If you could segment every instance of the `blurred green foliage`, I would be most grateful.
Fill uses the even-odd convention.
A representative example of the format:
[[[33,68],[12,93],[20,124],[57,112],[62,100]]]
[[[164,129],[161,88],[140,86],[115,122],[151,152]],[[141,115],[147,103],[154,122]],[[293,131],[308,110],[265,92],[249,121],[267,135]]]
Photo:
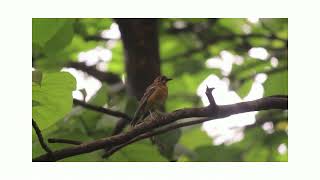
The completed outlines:
[[[250,90],[257,74],[262,73],[267,74],[267,80],[263,83],[265,96],[281,94],[288,94],[288,39],[288,19],[261,19],[257,22],[251,22],[246,19],[159,19],[159,31],[161,63],[162,73],[174,79],[174,83],[169,83],[169,97],[166,103],[166,110],[171,111],[181,108],[203,106],[200,97],[196,95],[198,87],[208,76],[213,74],[229,80],[229,89],[235,91],[242,98],[246,96]],[[238,142],[213,145],[214,138],[208,136],[206,132],[202,130],[200,125],[185,128],[162,135],[157,138],[164,146],[156,146],[148,139],[134,143],[122,149],[106,159],[101,158],[103,150],[64,159],[63,161],[108,161],[112,162],[125,161],[207,161],[288,161],[288,150],[282,153],[278,151],[280,145],[288,147],[288,118],[287,111],[261,111],[256,116],[256,124],[243,128],[244,138]],[[34,88],[45,89],[49,75],[47,72],[58,72],[70,62],[76,62],[79,53],[92,49],[98,46],[112,51],[112,60],[104,62],[106,70],[117,74],[121,77],[125,76],[123,43],[118,39],[106,40],[100,36],[102,31],[108,29],[114,21],[110,19],[90,19],[32,19],[32,26],[33,67],[44,74],[34,74],[33,97],[38,95]],[[71,108],[71,91],[74,90],[75,82],[67,77],[50,79],[51,87],[46,91],[48,100],[33,98],[32,104],[33,108],[39,108],[46,103],[62,107],[64,112],[59,111],[59,108],[54,110],[45,110],[47,117],[38,116],[33,113],[33,117],[39,123],[45,138],[63,138],[84,141],[88,141],[111,135],[118,118],[96,112],[80,107]],[[136,105],[136,101],[121,91],[116,92],[104,82],[102,86],[91,99],[88,103],[100,106],[105,106],[133,115]],[[206,66],[206,60],[213,57],[220,58],[223,51],[242,58],[242,62],[232,64],[232,69],[229,74],[217,67],[210,67]],[[262,47],[269,53],[267,59],[263,60],[251,57],[248,52],[252,47]],[[33,158],[44,153],[39,144],[37,138],[33,132]],[[271,132],[262,129],[265,122],[274,124]],[[54,150],[70,146],[63,144],[48,144]],[[66,99],[60,102],[61,98]]]

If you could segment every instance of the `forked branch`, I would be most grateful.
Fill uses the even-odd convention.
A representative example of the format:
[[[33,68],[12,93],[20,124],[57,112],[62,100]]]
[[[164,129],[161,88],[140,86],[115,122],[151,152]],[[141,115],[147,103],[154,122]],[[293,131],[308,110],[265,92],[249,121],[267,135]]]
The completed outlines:
[[[129,144],[148,137],[163,133],[176,128],[201,123],[208,120],[212,120],[227,117],[231,115],[247,112],[274,109],[288,109],[288,97],[277,96],[265,97],[260,99],[227,105],[219,105],[213,104],[214,100],[211,92],[213,88],[207,88],[206,94],[211,104],[208,106],[200,108],[186,108],[177,110],[155,118],[154,120],[146,119],[145,122],[140,124],[126,132],[109,137],[103,138],[93,141],[84,143],[52,152],[55,160],[60,160],[69,157],[95,151],[101,149],[109,148],[109,155],[121,148]],[[171,123],[186,118],[194,118],[197,117],[207,117],[204,119],[186,122],[171,126],[165,126]],[[34,161],[51,161],[50,157],[48,153],[32,159]]]

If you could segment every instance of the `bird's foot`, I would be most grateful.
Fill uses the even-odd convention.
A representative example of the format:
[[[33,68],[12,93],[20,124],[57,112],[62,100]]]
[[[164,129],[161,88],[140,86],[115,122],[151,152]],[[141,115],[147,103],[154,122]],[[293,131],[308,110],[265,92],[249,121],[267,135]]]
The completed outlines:
[[[155,121],[156,120],[160,118],[160,117],[164,114],[157,111],[152,112],[154,113],[150,113],[151,120]]]

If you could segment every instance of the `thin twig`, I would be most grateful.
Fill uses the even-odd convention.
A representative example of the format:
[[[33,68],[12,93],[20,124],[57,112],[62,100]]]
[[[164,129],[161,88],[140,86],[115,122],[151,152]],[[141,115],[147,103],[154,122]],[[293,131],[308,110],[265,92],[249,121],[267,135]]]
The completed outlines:
[[[51,154],[52,156],[52,151],[46,143],[42,135],[41,131],[36,122],[33,118],[32,121],[32,125],[35,131],[41,146],[49,155]]]
[[[130,122],[131,121],[131,117],[124,113],[117,111],[116,111],[102,107],[89,104],[83,101],[77,100],[78,99],[73,99],[74,106],[75,105],[79,105],[85,108],[99,112],[103,113],[117,117],[123,118],[128,121]]]
[[[106,72],[100,71],[95,66],[88,66],[84,63],[78,62],[69,62],[69,64],[67,64],[67,67],[71,67],[81,71],[85,72],[90,75],[94,77],[102,82],[104,82],[108,84],[112,85],[119,84],[117,83],[123,84],[121,79],[120,76],[114,73],[110,72]]]

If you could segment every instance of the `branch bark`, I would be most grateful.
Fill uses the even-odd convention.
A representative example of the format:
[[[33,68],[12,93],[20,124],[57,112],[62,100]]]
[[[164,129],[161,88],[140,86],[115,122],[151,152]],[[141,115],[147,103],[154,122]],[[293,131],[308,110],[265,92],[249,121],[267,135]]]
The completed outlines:
[[[157,117],[153,120],[147,119],[145,122],[138,125],[134,128],[120,134],[100,139],[90,142],[83,143],[79,145],[55,151],[51,154],[54,156],[54,160],[60,160],[69,157],[94,151],[105,148],[110,149],[114,148],[118,146],[129,142],[133,140],[137,137],[143,134],[151,131],[156,128],[166,125],[184,118],[201,117],[209,117],[213,120],[214,119],[224,118],[231,115],[253,111],[256,111],[272,109],[288,109],[288,98],[282,97],[266,97],[252,101],[242,102],[234,104],[226,105],[210,105],[205,107],[199,108],[188,108],[180,109],[162,116]],[[35,158],[34,157],[33,161],[51,161],[50,157],[48,153]],[[212,95],[211,93],[207,93],[209,100]]]
[[[86,63],[76,62],[70,62],[67,66],[67,67],[71,67],[81,71],[85,72],[94,77],[102,82],[104,82],[108,84],[113,85],[120,83],[122,84],[122,82],[120,78],[117,74],[110,72],[103,72],[96,69],[95,66],[88,66],[84,64]]]
[[[133,119],[132,118],[126,114],[118,111],[116,111],[109,109],[93,105],[89,104],[88,104],[85,102],[75,99],[73,99],[73,104],[75,105],[79,105],[88,109],[103,113],[113,116],[122,118],[129,122]]]
[[[52,157],[52,151],[46,143],[42,135],[41,131],[36,122],[33,118],[32,120],[32,125],[35,131],[41,146],[47,153],[49,158],[51,159]]]
[[[66,144],[79,145],[83,143],[80,141],[65,139],[53,138],[48,139],[48,142],[51,143],[62,143]]]

